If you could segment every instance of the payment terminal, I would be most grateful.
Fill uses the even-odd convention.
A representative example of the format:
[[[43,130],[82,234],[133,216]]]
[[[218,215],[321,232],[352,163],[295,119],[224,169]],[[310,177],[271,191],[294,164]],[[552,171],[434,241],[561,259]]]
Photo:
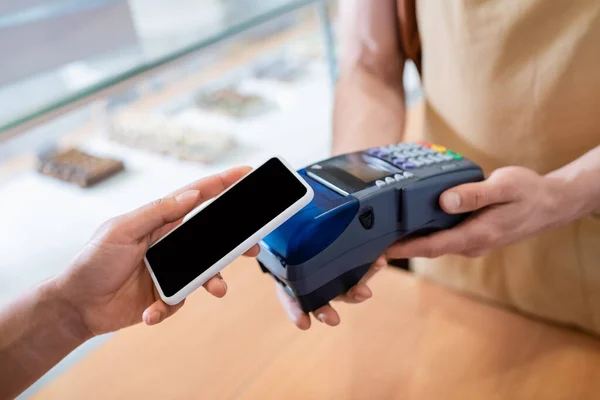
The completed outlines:
[[[298,301],[304,312],[311,312],[325,305],[337,296],[346,292],[363,277],[373,262],[393,243],[405,238],[423,235],[452,227],[465,219],[467,215],[451,215],[444,212],[439,205],[439,196],[447,189],[465,183],[481,181],[484,174],[478,165],[445,147],[428,143],[401,143],[338,156],[308,166],[298,172],[314,190],[314,197],[311,202],[260,242],[261,250],[258,259],[261,269],[285,287],[286,291]]]

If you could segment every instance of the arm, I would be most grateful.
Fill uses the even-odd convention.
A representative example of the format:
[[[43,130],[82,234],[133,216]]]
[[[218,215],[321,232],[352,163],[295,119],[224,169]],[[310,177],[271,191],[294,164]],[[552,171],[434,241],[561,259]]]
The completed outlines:
[[[405,59],[400,50],[397,9],[395,0],[366,1],[362,0],[344,0],[340,5],[341,39],[342,53],[340,63],[340,77],[336,88],[333,121],[333,151],[337,154],[359,150],[369,147],[388,144],[400,141],[403,133],[405,116],[403,77]]]
[[[565,213],[564,220],[564,224],[593,212],[600,213],[600,145],[569,164],[547,175],[548,178],[554,179],[563,184],[566,190],[564,191],[565,195],[562,201],[562,205],[566,210],[570,210],[570,213]]]
[[[448,254],[458,254],[468,256],[478,256],[491,249],[505,246],[550,229],[557,228],[600,209],[600,145],[571,163],[544,176],[522,167],[507,167],[496,170],[484,182],[461,185],[442,194],[440,201],[442,208],[450,213],[476,212],[466,222],[452,229],[440,232],[421,238],[395,244],[386,251],[386,256],[406,258],[421,257],[433,258]]]
[[[183,306],[184,301],[172,307],[162,301],[143,262],[143,258],[149,246],[180,223],[184,216],[204,201],[216,196],[247,173],[249,168],[239,168],[198,181],[164,198],[107,222],[95,234],[66,270],[0,311],[0,399],[14,398],[78,346],[93,336],[115,331],[142,322],[148,325],[155,325],[172,315]],[[204,284],[205,289],[214,296],[223,297],[228,288],[219,274]],[[258,247],[254,246],[247,254],[251,256],[258,254]]]
[[[24,389],[31,385],[54,365],[85,341],[91,337],[90,333],[83,324],[76,310],[60,297],[53,282],[49,281],[35,289],[21,299],[9,304],[0,314],[0,399],[14,398]]]

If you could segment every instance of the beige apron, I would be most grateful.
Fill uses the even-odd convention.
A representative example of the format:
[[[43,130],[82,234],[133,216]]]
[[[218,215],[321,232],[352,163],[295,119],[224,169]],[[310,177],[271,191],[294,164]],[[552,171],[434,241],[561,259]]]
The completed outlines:
[[[414,58],[421,70],[426,99],[422,133],[422,139],[446,146],[478,162],[487,174],[504,165],[522,165],[543,174],[563,166],[600,144],[600,0],[417,0],[415,13],[412,1],[399,2],[403,50],[408,58]],[[434,260],[417,259],[411,264],[416,273],[447,286],[515,308],[523,312],[600,334],[600,217],[590,215],[568,225],[474,259],[448,255]]]

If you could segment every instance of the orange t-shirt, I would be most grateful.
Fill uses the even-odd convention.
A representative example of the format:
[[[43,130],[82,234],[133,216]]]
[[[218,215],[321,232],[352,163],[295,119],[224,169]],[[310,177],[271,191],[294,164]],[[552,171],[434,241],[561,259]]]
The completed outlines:
[[[509,165],[520,165],[544,174],[567,164],[600,144],[600,2],[596,0],[507,0],[501,1],[469,0],[399,0],[398,14],[403,54],[416,63],[421,73],[425,96],[425,108],[420,135],[422,139],[449,147],[480,164],[488,175],[492,170]],[[417,274],[462,291],[516,308],[522,312],[600,333],[600,217],[592,214],[561,228],[553,230],[474,259],[456,256],[413,260],[412,267]]]

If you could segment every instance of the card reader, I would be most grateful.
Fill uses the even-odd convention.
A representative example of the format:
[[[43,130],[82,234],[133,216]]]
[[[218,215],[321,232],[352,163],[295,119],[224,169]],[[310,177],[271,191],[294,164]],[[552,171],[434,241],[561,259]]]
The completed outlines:
[[[311,312],[323,306],[358,283],[375,260],[394,242],[410,237],[425,235],[439,230],[451,228],[466,218],[467,214],[451,215],[444,212],[439,205],[439,197],[445,190],[461,184],[483,180],[483,172],[479,166],[457,153],[438,145],[423,142],[419,143],[401,143],[337,156],[308,166],[298,172],[314,190],[315,195],[311,202],[260,242],[261,250],[258,259],[261,269],[285,287],[287,292],[297,300],[304,312]]]

